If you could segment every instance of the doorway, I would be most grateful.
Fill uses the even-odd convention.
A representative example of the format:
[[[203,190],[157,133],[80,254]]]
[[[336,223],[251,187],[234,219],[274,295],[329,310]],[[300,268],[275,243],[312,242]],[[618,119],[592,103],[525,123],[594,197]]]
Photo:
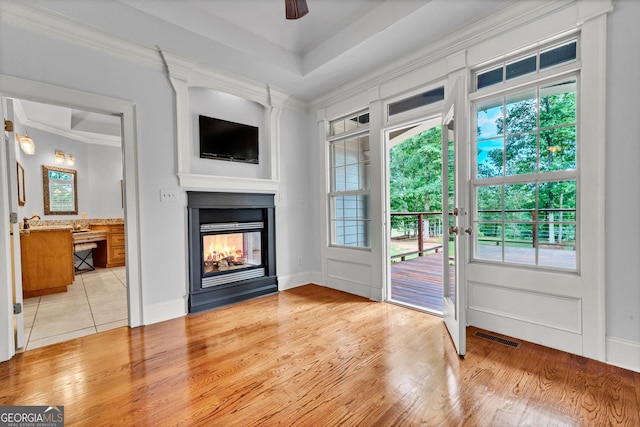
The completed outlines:
[[[137,237],[139,233],[138,194],[136,169],[135,104],[129,102],[4,75],[0,75],[0,97],[4,99],[11,98],[29,100],[110,115],[119,116],[121,121],[123,177],[121,202],[124,206],[124,215],[126,222],[123,227],[126,240],[126,266],[124,273],[127,285],[126,291],[128,326],[133,327],[140,326],[142,322],[140,275],[139,260],[139,243]],[[7,303],[7,309],[0,318],[0,338],[3,350],[0,354],[0,361],[9,360],[15,353],[17,348],[22,347],[19,343],[24,343],[23,328],[14,329],[14,325],[22,325],[24,317],[23,311],[13,316]],[[11,276],[9,272],[13,264],[12,256],[15,252],[7,251],[0,264],[7,273],[4,289],[2,289],[3,300],[6,293],[11,294]],[[10,236],[10,227],[0,227],[0,238],[9,248]],[[13,202],[7,204],[4,197],[0,207],[6,212],[17,212],[17,204],[13,207]],[[2,172],[9,176],[10,165],[7,157],[3,155]],[[9,194],[11,188],[5,179],[0,187],[3,194]],[[16,293],[22,295],[22,280],[17,280],[15,285]],[[13,334],[5,332],[14,330]]]
[[[22,276],[24,332],[24,349],[29,350],[128,325],[128,319],[124,238],[123,165],[122,158],[121,117],[79,109],[15,98],[6,98],[12,107],[15,134],[29,133],[36,147],[31,155],[17,147],[15,155],[24,172],[22,183],[24,197],[20,201],[17,212],[19,222],[26,222],[29,226],[20,233]],[[54,198],[67,181],[60,179],[52,180],[52,175],[69,174],[75,177],[73,191],[75,202],[64,211],[59,210],[61,202]],[[49,242],[43,250],[52,254],[57,247],[60,255],[48,259],[42,251],[44,242]],[[55,292],[51,287],[54,281],[59,284],[64,292]],[[66,268],[69,263],[73,263],[73,274]],[[73,248],[73,254],[65,255],[69,246]],[[73,229],[69,239],[68,228]],[[120,257],[115,259],[115,250]]]
[[[442,315],[443,305],[443,263],[449,258],[444,256],[443,247],[443,213],[443,201],[442,162],[443,150],[441,118],[438,116],[415,123],[401,126],[386,132],[387,174],[388,199],[387,204],[389,230],[387,238],[388,259],[390,275],[387,291],[389,301],[438,315]]]

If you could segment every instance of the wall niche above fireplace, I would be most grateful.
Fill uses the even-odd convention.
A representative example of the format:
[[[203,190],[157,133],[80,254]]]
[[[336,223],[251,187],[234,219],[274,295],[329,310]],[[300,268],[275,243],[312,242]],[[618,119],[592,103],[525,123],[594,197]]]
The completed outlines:
[[[238,191],[275,192],[279,191],[280,173],[280,114],[290,94],[274,86],[232,75],[193,60],[160,50],[171,83],[176,94],[175,107],[177,127],[176,148],[178,154],[177,175],[180,187],[205,191]],[[225,167],[215,168],[215,174],[209,164],[203,168],[196,150],[198,146],[193,125],[199,114],[212,115],[211,109],[215,105],[231,116],[219,118],[244,123],[246,116],[236,114],[236,103],[238,99],[254,104],[258,107],[262,117],[260,165],[232,165],[236,168],[232,171]],[[201,102],[201,95],[206,93],[208,97],[227,97],[221,102]],[[244,113],[250,112],[245,108]]]
[[[190,279],[189,313],[194,313],[273,293],[278,291],[275,254],[275,207],[273,194],[190,192],[186,193],[188,198],[189,267]]]

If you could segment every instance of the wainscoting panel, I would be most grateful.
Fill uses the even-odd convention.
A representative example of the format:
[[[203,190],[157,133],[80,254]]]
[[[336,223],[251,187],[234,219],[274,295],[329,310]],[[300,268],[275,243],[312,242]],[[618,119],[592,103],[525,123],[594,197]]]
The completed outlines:
[[[371,266],[369,265],[356,263],[333,259],[328,259],[328,269],[327,269],[329,278],[370,286],[371,284]]]
[[[499,316],[574,333],[582,334],[582,321],[581,317],[582,309],[580,299],[559,296],[472,282],[468,283],[468,299],[469,309],[476,311]]]

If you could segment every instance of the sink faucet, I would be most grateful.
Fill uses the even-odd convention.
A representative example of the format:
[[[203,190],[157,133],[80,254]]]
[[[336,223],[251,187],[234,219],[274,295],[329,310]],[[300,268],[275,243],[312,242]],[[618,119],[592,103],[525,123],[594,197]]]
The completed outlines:
[[[33,216],[29,218],[25,217],[23,219],[23,227],[24,229],[28,229],[29,228],[29,224],[28,221],[33,219],[36,218],[39,220],[41,219],[39,215],[38,214],[34,214]]]

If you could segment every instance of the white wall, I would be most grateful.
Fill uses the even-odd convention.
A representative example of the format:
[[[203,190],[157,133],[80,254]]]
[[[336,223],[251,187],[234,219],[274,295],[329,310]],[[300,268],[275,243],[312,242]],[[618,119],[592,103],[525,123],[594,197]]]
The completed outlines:
[[[176,175],[176,118],[174,110],[174,93],[163,67],[144,66],[97,51],[8,25],[0,27],[0,73],[125,100],[136,103],[140,229],[141,273],[143,313],[145,323],[158,321],[186,313],[187,278],[187,228],[185,191],[178,186]],[[299,284],[307,276],[295,277],[309,266],[315,250],[309,251],[312,255],[298,264],[298,253],[303,253],[308,248],[317,248],[317,242],[305,237],[309,207],[307,192],[310,177],[306,165],[310,143],[307,132],[307,116],[304,112],[285,109],[282,114],[283,123],[281,130],[282,175],[279,190],[284,196],[277,206],[278,275],[288,279],[289,286]],[[160,202],[160,189],[175,189],[178,194],[178,202]]]
[[[608,344],[624,344],[635,348],[635,370],[640,369],[640,224],[637,217],[640,210],[640,83],[637,76],[640,65],[640,27],[638,23],[640,16],[640,2],[633,0],[623,0],[615,2],[615,11],[608,19],[607,134],[606,168],[607,172],[606,191],[606,317]],[[633,359],[626,364],[634,363]]]

